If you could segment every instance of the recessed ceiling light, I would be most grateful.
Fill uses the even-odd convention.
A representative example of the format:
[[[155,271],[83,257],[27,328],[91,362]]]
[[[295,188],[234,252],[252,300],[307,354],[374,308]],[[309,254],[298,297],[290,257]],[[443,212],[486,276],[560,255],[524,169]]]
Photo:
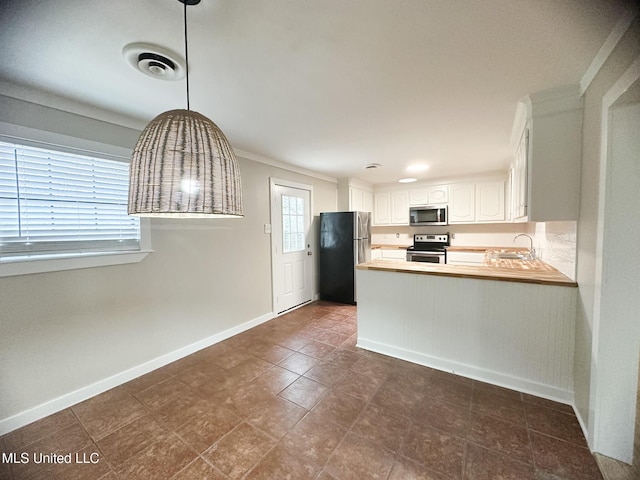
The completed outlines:
[[[417,179],[415,178],[404,178],[397,181],[400,183],[411,183],[417,181]]]
[[[406,171],[411,172],[420,172],[425,171],[429,169],[429,166],[426,164],[413,164],[415,165],[411,165],[406,168]]]

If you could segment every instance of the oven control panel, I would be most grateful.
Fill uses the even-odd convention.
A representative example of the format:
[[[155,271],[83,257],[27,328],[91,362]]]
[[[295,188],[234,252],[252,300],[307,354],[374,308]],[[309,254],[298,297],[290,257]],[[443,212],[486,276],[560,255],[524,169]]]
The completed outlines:
[[[439,243],[448,243],[448,235],[444,234],[440,235],[428,234],[415,234],[414,237],[414,243],[436,242]]]

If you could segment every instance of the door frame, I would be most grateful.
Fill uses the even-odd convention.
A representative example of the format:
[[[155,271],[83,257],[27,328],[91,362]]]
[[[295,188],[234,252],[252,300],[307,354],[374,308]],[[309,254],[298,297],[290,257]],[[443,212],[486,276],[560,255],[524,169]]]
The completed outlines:
[[[271,279],[272,301],[272,313],[276,316],[286,313],[297,308],[303,304],[281,313],[277,313],[276,302],[277,304],[275,257],[275,245],[273,227],[276,222],[276,216],[280,213],[275,211],[274,204],[275,187],[280,186],[309,191],[309,212],[310,216],[309,220],[309,231],[307,239],[307,243],[311,246],[309,250],[315,253],[315,239],[313,236],[314,226],[313,193],[313,187],[312,185],[274,177],[270,177],[269,199],[271,238]],[[311,302],[315,297],[315,262],[313,257],[310,262],[311,272]]]
[[[618,102],[630,88],[640,82],[640,55],[603,97],[601,115],[601,139],[599,189],[594,288],[592,357],[591,366],[589,405],[589,423],[588,442],[592,450],[627,463],[633,463],[633,431],[629,430],[622,433],[611,431],[611,426],[621,422],[635,424],[637,392],[633,392],[633,398],[625,392],[624,404],[634,407],[622,409],[614,397],[620,394],[620,382],[625,381],[636,382],[638,377],[638,348],[640,337],[637,331],[631,332],[616,328],[603,310],[603,305],[608,299],[603,283],[606,273],[607,251],[604,244],[611,228],[606,214],[608,208],[614,208],[607,204],[609,192],[617,186],[611,184],[610,173],[612,158],[611,126],[614,109],[618,106]],[[629,360],[623,379],[619,374],[620,358]],[[611,378],[614,378],[614,392],[612,392]],[[610,345],[616,345],[615,350],[611,349]]]

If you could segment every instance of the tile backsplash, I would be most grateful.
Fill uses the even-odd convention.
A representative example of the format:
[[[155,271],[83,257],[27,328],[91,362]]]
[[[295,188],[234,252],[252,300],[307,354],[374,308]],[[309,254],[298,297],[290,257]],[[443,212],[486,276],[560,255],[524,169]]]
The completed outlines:
[[[553,222],[537,223],[534,238],[539,257],[546,262],[570,278],[575,280],[576,276],[577,229],[577,222],[573,221],[566,221],[562,222]]]

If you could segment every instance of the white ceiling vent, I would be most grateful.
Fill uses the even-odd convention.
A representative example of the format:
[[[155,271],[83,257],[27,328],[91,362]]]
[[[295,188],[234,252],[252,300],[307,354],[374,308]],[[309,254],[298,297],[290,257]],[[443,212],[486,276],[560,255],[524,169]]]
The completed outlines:
[[[172,52],[156,45],[141,43],[133,43],[125,46],[122,51],[124,57],[128,64],[137,70],[151,77],[163,80],[170,80],[172,81],[182,79],[185,75],[185,63],[179,56]]]

